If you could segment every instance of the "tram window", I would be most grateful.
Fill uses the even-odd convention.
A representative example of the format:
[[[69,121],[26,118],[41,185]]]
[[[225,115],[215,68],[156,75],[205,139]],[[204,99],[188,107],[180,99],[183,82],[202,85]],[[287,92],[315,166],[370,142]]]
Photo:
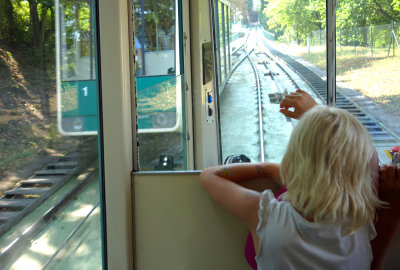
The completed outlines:
[[[365,4],[360,7],[358,1],[348,1],[338,0],[337,4],[336,47],[337,94],[336,98],[338,107],[344,106],[343,98],[350,99],[353,106],[347,105],[349,109],[366,127],[378,148],[389,149],[400,142],[400,129],[398,124],[400,117],[400,87],[400,72],[398,68],[400,49],[398,41],[400,37],[400,24],[391,20],[387,14],[395,18],[400,16],[400,10],[394,10],[384,4],[377,9],[379,1],[369,5]],[[380,10],[378,13],[373,10]]]
[[[58,120],[59,130],[66,135],[82,135],[97,134],[97,86],[95,46],[94,37],[95,33],[93,12],[91,7],[87,5],[77,3],[78,8],[75,12],[74,8],[61,2],[60,7],[59,29],[58,30],[57,40],[59,45],[57,58],[59,72],[58,95],[61,104],[58,107],[59,122]]]
[[[139,59],[143,62],[136,61],[136,83],[139,153],[139,169],[147,171],[160,170],[184,170],[186,166],[184,130],[184,116],[182,112],[183,104],[182,98],[183,76],[180,63],[181,57],[180,39],[182,35],[179,30],[179,0],[134,0],[135,18],[135,35],[141,44],[143,54]]]
[[[218,26],[219,32],[219,36],[218,34],[219,40],[219,45],[220,65],[220,71],[221,81],[225,80],[226,74],[226,63],[225,44],[226,44],[225,39],[225,18],[224,5],[220,2],[218,2],[218,14],[219,28]]]
[[[231,14],[229,6],[226,6],[226,24],[225,22],[226,28],[226,35],[227,53],[227,64],[230,68],[231,64],[231,52],[232,54],[230,42],[231,38],[231,30],[232,26],[231,19]]]
[[[253,162],[266,160],[276,162],[280,162],[286,148],[291,132],[296,121],[285,118],[279,111],[279,103],[285,94],[300,88],[308,92],[321,103],[326,95],[326,86],[322,92],[314,91],[309,82],[304,80],[296,73],[300,71],[285,62],[297,60],[302,65],[309,67],[314,60],[318,60],[318,66],[314,65],[314,70],[321,74],[317,85],[326,85],[321,77],[326,77],[326,50],[324,40],[324,19],[325,3],[313,1],[307,1],[292,3],[288,1],[271,1],[264,4],[265,9],[261,12],[254,11],[250,12],[239,5],[229,4],[221,0],[218,3],[218,25],[214,26],[221,44],[217,49],[220,54],[221,62],[220,66],[221,80],[218,84],[219,98],[219,113],[222,156],[221,161],[229,160],[229,156],[244,154]],[[320,37],[321,43],[307,43],[308,37],[313,30],[320,30]],[[307,54],[308,48],[315,48],[322,55],[317,59],[312,59],[312,55]],[[305,17],[315,18],[315,24],[309,24]],[[248,13],[263,16],[263,20],[258,21],[258,16],[248,17]],[[233,13],[234,27],[231,27],[231,17],[229,13]],[[232,36],[231,40],[223,35]]]
[[[214,19],[213,17],[214,25],[214,30],[215,36],[214,38],[216,51],[215,52],[216,57],[215,62],[216,60],[216,66],[217,80],[218,86],[221,82],[221,55],[220,50],[221,44],[219,36],[220,36],[219,14],[218,9],[219,9],[218,5],[219,5],[218,1],[214,1],[213,10],[214,8]]]
[[[0,19],[0,127],[0,264],[2,269],[58,269],[69,268],[102,269],[102,239],[100,205],[100,189],[98,135],[98,85],[95,13],[95,1],[81,1],[58,0],[54,1],[8,1],[9,19],[14,22],[12,26]],[[40,22],[32,25],[32,21]]]
[[[211,42],[207,43],[203,43],[202,45],[203,65],[203,85],[204,85],[210,82],[213,78],[213,59],[212,46]]]
[[[143,48],[142,55],[136,62],[136,74],[139,78],[145,76],[165,76],[166,78],[175,76],[175,29],[176,25],[175,14],[175,4],[173,0],[156,1],[154,0],[134,0],[135,12],[135,26],[136,30],[135,34],[137,38],[138,45]]]

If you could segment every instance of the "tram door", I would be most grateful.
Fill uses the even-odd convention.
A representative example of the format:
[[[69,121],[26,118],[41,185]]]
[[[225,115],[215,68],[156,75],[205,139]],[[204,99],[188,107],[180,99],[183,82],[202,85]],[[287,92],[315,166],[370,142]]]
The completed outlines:
[[[185,75],[183,71],[183,45],[180,1],[168,0],[159,1],[147,0],[134,0],[134,29],[135,65],[138,141],[139,145],[138,152],[139,159],[138,170],[145,171],[185,170],[188,166],[187,153],[188,146],[186,130],[184,84]]]
[[[134,1],[135,33],[141,48],[136,46],[137,59],[136,70],[136,83],[138,130],[138,172],[133,173],[132,180],[135,261],[136,269],[250,269],[246,262],[243,252],[244,243],[248,232],[245,226],[220,207],[214,204],[199,184],[199,171],[192,170],[218,164],[218,139],[214,86],[216,77],[213,71],[213,45],[210,25],[212,4],[208,1],[198,0],[185,0],[179,1]],[[173,35],[176,43],[172,51],[163,49],[163,42],[169,45],[168,41],[160,39],[168,24],[162,29],[165,12],[169,15],[175,29]],[[152,27],[160,29],[160,33],[153,31],[154,37],[147,29]],[[161,61],[174,55],[174,60]],[[194,139],[195,145],[191,150],[190,145]]]
[[[134,31],[136,92],[138,135],[138,171],[170,171],[187,170],[214,165],[218,164],[218,156],[216,108],[214,99],[213,48],[211,40],[209,23],[197,24],[189,24],[190,17],[183,23],[184,17],[189,15],[181,9],[185,1],[165,0],[160,1],[148,0],[134,0]],[[190,32],[190,27],[198,29]],[[197,71],[191,73],[192,68]],[[210,6],[206,1],[205,6]],[[195,51],[192,55],[191,50]]]

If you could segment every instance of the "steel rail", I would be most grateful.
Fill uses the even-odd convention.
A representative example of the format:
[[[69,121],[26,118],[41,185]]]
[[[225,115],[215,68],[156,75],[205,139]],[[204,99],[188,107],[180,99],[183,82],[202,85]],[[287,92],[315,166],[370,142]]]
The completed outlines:
[[[253,48],[248,52],[245,50],[246,55],[241,59],[235,65],[230,73],[229,78],[237,68],[240,65],[247,59],[248,59],[254,72],[256,79],[257,96],[258,102],[257,100],[258,110],[259,131],[260,141],[260,155],[262,163],[265,159],[264,146],[264,134],[263,130],[262,109],[262,105],[261,86],[260,79],[257,68],[256,67],[250,56],[251,53],[254,52],[254,48]],[[245,42],[240,48],[244,47],[248,40],[253,27],[251,27]]]
[[[264,146],[264,135],[263,128],[262,109],[262,103],[261,86],[260,79],[257,68],[256,67],[250,56],[250,53],[245,56],[249,59],[249,60],[255,75],[256,79],[257,94],[258,100],[258,116],[259,126],[260,146],[260,150],[261,162],[264,162],[265,157]]]
[[[61,251],[65,246],[79,230],[88,219],[94,211],[96,208],[100,206],[100,202],[97,202],[96,204],[90,211],[80,222],[75,228],[62,243],[58,248],[48,260],[42,268],[42,270],[46,269],[53,261],[56,257]]]
[[[19,254],[21,249],[27,245],[33,238],[35,236],[41,232],[48,225],[47,223],[62,209],[71,201],[75,198],[77,194],[81,192],[92,181],[96,179],[94,176],[97,172],[97,168],[96,167],[86,172],[88,173],[83,180],[79,183],[69,192],[52,207],[44,214],[31,226],[20,236],[4,249],[0,255],[0,265],[5,266],[10,264]],[[84,175],[85,173],[80,175]]]

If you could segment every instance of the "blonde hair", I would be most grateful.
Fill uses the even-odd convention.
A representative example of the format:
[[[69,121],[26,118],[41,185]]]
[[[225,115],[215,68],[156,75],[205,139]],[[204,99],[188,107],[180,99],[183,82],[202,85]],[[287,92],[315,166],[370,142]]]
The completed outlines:
[[[341,109],[325,106],[317,106],[303,115],[292,132],[288,147],[282,161],[281,172],[282,179],[288,190],[283,197],[306,218],[311,218],[314,222],[344,224],[348,227],[348,234],[352,232],[374,220],[375,208],[381,204],[377,196],[371,176],[370,163],[374,150],[371,138],[367,131],[356,118],[349,113]]]

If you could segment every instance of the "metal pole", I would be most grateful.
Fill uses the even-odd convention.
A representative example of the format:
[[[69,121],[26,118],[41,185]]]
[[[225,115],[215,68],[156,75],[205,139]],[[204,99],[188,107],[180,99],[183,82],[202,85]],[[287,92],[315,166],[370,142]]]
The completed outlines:
[[[395,39],[394,32],[394,21],[392,21],[392,29],[391,33],[393,38],[392,37],[393,41],[393,56],[395,56],[395,41],[394,37]]]
[[[95,76],[93,68],[94,56],[94,45],[93,41],[94,37],[94,27],[93,14],[94,8],[93,1],[91,1],[90,6],[90,35],[89,41],[90,43],[90,74],[89,78],[92,80],[93,80]]]
[[[141,49],[142,55],[142,75],[144,75],[146,74],[145,63],[144,51],[145,29],[145,21],[144,14],[145,16],[144,9],[144,0],[141,0],[141,30],[142,34],[141,41],[142,51]],[[150,45],[150,40],[149,43]],[[136,48],[135,49],[136,51]]]
[[[224,78],[226,77],[228,73],[227,72],[227,59],[226,42],[226,33],[225,28],[226,24],[225,15],[225,7],[222,3],[221,5],[222,27],[222,43],[223,49],[224,73],[225,73]]]
[[[355,55],[357,53],[356,46],[356,28],[357,27],[353,26],[353,39],[354,49]]]
[[[320,27],[319,32],[319,45],[322,46],[322,30]]]
[[[371,24],[370,27],[370,41],[371,55],[373,55],[373,37],[372,34],[373,36],[372,26]]]
[[[327,26],[326,40],[327,44],[327,104],[330,106],[335,106],[336,102],[336,20],[335,16],[336,12],[336,0],[326,0],[327,12],[326,24]]]

